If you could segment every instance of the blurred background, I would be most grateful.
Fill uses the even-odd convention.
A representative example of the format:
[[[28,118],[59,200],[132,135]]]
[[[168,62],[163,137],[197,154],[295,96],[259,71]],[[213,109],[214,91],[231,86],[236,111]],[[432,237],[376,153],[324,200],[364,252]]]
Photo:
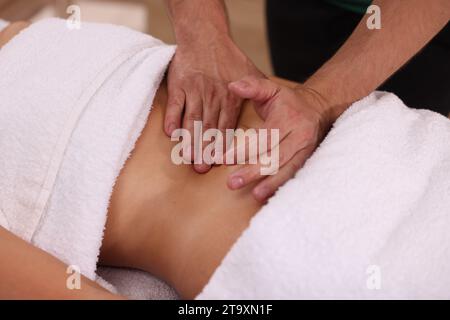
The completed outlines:
[[[148,33],[168,43],[174,43],[174,37],[167,14],[164,0],[0,0],[0,18],[10,21],[25,20],[36,21],[43,18],[55,16],[65,18],[70,15],[65,12],[68,6],[74,4],[81,8],[81,22],[103,22],[124,25],[142,32]],[[272,75],[267,40],[265,17],[265,0],[225,0],[228,10],[233,37],[238,45],[264,73]]]

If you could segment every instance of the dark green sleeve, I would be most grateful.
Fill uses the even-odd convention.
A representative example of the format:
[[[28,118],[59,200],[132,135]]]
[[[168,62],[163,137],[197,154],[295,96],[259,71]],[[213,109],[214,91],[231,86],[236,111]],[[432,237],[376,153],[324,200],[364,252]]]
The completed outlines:
[[[336,6],[346,10],[361,14],[365,14],[368,6],[371,4],[372,0],[326,0],[324,1],[328,3]]]

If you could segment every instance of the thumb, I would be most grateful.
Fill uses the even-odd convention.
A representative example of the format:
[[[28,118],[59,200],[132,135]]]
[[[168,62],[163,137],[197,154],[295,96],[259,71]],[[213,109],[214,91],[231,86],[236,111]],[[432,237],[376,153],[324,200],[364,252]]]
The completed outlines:
[[[246,99],[250,99],[262,103],[272,98],[279,92],[280,88],[277,84],[270,80],[263,78],[259,78],[251,76],[247,76],[240,80],[230,83],[228,87],[231,92],[240,97]]]

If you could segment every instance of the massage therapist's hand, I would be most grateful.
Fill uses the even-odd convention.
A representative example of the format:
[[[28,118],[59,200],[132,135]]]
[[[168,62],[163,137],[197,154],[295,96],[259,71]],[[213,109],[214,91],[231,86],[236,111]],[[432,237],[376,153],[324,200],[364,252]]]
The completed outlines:
[[[169,137],[173,131],[181,126],[191,132],[191,137],[194,137],[194,121],[202,121],[203,131],[213,127],[224,131],[227,128],[235,128],[240,111],[242,99],[228,91],[228,84],[247,75],[259,75],[260,73],[244,54],[236,47],[230,38],[226,37],[222,39],[215,39],[207,43],[195,44],[191,42],[188,44],[180,43],[168,72],[168,101],[164,128]],[[194,165],[194,169],[199,172],[205,172],[211,167],[203,163],[202,165]]]
[[[223,130],[227,128],[234,129],[240,112],[242,99],[230,93],[227,86],[231,81],[235,81],[247,75],[263,76],[253,64],[232,41],[225,6],[223,0],[166,0],[178,47],[168,72],[168,101],[164,126],[166,134],[170,136],[175,129],[182,127],[189,130],[194,138],[194,121],[202,121],[203,132],[210,128],[217,128]],[[194,165],[194,169],[198,172],[206,172],[211,167],[203,163],[202,165]],[[193,160],[193,151],[188,157]]]
[[[279,129],[279,143],[276,147],[279,151],[279,171],[273,175],[264,176],[260,175],[260,164],[248,164],[231,174],[228,179],[227,183],[230,189],[239,189],[254,181],[261,180],[252,191],[254,196],[258,201],[265,202],[282,185],[296,174],[324,138],[332,123],[331,116],[328,111],[326,101],[320,94],[308,87],[301,85],[291,88],[278,84],[270,80],[251,77],[247,77],[239,81],[230,83],[229,90],[242,98],[253,100],[257,112],[264,121],[263,129]],[[235,148],[232,152],[240,152]]]

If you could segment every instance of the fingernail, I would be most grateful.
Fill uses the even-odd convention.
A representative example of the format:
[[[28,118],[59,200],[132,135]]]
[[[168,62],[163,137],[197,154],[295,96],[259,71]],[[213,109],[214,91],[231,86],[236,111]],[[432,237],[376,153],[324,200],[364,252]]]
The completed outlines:
[[[270,193],[270,189],[267,187],[262,187],[260,188],[256,188],[254,192],[255,197],[259,200],[262,201],[263,201],[268,197]]]
[[[232,189],[237,189],[243,186],[244,182],[244,181],[242,177],[233,177],[231,180],[230,185]]]
[[[211,167],[210,165],[206,164],[198,164],[200,165],[195,165],[194,167],[198,173],[206,173]]]
[[[244,80],[239,80],[241,81],[234,82],[233,85],[238,88],[242,89],[246,89],[247,88],[250,86],[250,83]]]

